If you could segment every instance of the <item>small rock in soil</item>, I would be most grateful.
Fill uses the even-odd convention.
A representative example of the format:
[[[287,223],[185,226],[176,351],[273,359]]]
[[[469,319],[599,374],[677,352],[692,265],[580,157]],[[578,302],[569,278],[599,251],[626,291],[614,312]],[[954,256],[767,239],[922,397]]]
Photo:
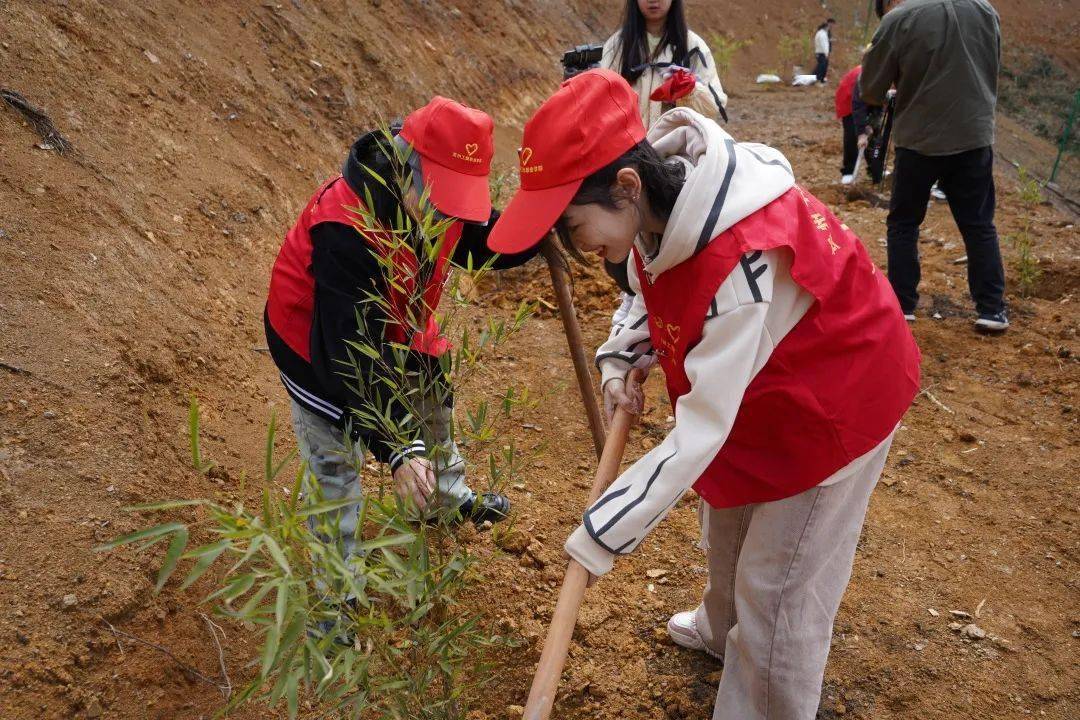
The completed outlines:
[[[65,609],[70,609],[75,607],[78,605],[78,601],[77,596],[73,593],[63,596],[62,600],[62,604]]]
[[[932,608],[928,608],[928,613],[932,616],[937,618],[940,614],[936,609]]]
[[[530,538],[522,531],[516,529],[512,529],[498,535],[495,539],[496,546],[508,553],[516,555],[521,555],[527,550],[530,544]]]
[[[966,637],[975,640],[979,640],[986,637],[986,632],[976,625],[972,623],[965,626],[959,632]]]
[[[954,617],[962,619],[971,619],[972,615],[971,614],[961,610],[950,610],[949,613]]]
[[[659,578],[667,574],[668,571],[665,569],[656,568],[647,570],[646,575],[650,578]]]
[[[524,707],[517,705],[511,705],[507,707],[507,711],[506,716],[511,719],[519,718],[523,717],[524,711]]]

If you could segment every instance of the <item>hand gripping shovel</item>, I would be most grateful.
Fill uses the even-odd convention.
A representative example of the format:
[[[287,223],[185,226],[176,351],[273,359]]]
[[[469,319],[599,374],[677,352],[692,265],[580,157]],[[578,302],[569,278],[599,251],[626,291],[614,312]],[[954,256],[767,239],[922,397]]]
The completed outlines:
[[[572,558],[567,568],[523,715],[523,720],[547,720],[551,712],[572,635],[589,578],[589,571]],[[605,442],[587,505],[596,501],[607,487],[617,476],[634,416],[619,408],[616,412]]]

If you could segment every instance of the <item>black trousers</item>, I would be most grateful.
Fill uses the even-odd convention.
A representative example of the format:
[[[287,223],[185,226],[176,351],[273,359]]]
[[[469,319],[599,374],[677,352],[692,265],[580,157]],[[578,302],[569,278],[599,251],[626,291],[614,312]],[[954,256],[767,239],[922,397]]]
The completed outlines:
[[[816,56],[817,63],[815,73],[818,82],[824,82],[827,73],[829,62],[828,56],[819,52]]]
[[[927,156],[908,149],[897,148],[894,166],[894,182],[887,222],[888,277],[904,313],[913,313],[918,303],[918,285],[921,277],[918,250],[919,228],[926,214],[930,190],[936,180],[945,193],[954,219],[966,246],[969,290],[978,314],[994,314],[1004,310],[1004,274],[997,232],[994,224],[995,192],[992,170],[993,150],[990,146],[945,156]]]
[[[855,124],[854,115],[849,115],[842,118],[843,134],[843,155],[841,171],[842,175],[853,174],[859,150],[858,147],[858,129]],[[864,152],[864,168],[868,168],[868,148]]]

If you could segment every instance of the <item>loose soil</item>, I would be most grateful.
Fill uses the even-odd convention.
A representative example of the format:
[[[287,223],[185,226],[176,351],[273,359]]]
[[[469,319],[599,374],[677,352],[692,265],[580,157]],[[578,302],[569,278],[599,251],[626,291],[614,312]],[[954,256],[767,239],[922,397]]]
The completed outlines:
[[[430,2],[181,4],[75,0],[51,4],[7,3],[0,10],[0,82],[42,106],[77,149],[65,158],[37,147],[38,139],[6,106],[0,113],[0,515],[6,532],[0,540],[0,716],[7,718],[209,718],[221,704],[220,693],[152,649],[115,638],[105,623],[167,648],[205,676],[217,677],[218,656],[192,593],[152,594],[153,558],[90,552],[94,545],[153,520],[121,511],[128,504],[178,497],[254,498],[268,416],[286,416],[287,404],[261,337],[261,313],[269,270],[284,230],[360,128],[419,105],[436,91],[486,108],[497,118],[501,160],[511,161],[522,122],[558,79],[557,53],[571,44],[604,37],[615,15],[588,2]],[[1024,206],[1005,165],[998,179],[998,224],[1009,269],[1013,330],[998,339],[973,334],[961,241],[944,203],[933,203],[922,232],[923,304],[914,332],[924,352],[923,393],[908,414],[870,508],[853,575],[837,621],[819,718],[1076,718],[1078,663],[1078,327],[1080,243],[1072,217],[1049,205]],[[482,591],[468,601],[523,643],[500,657],[499,677],[474,720],[510,717],[524,699],[557,594],[562,541],[578,521],[595,462],[558,319],[544,306],[508,351],[486,363],[477,391],[511,381],[535,397],[512,436],[532,457],[515,489],[516,526],[536,543],[524,560],[479,532],[468,543],[484,559]],[[669,614],[696,605],[705,578],[693,500],[686,499],[644,544],[588,593],[556,709],[558,718],[708,718],[721,666],[670,644],[662,628]],[[770,61],[777,36],[811,27],[817,6],[777,1],[689,4],[702,36],[714,29],[756,41],[731,72],[733,135],[778,146],[791,160],[801,183],[834,207],[884,265],[884,208],[870,191],[843,192],[836,184],[841,141],[830,89],[755,88],[742,80]],[[1062,2],[1002,3],[1006,37],[1045,48],[1075,72],[1077,45],[1052,41],[1075,20]],[[505,313],[522,298],[553,301],[543,264],[535,262],[481,288],[481,313]],[[590,349],[604,339],[615,293],[596,268],[575,268],[578,307]],[[659,378],[650,380],[651,404],[626,453],[629,461],[660,441],[671,425]],[[184,433],[189,395],[203,404],[204,450],[220,467],[207,477],[190,472]],[[1031,234],[1042,275],[1033,298],[1018,296],[1010,235]],[[248,676],[253,647],[244,628],[227,625],[226,666],[235,684]],[[971,614],[988,637],[975,641],[949,629],[953,610]],[[1009,141],[1039,151],[1029,132],[1011,123]],[[236,712],[238,718],[278,717],[260,706]],[[278,452],[292,446],[284,431]]]

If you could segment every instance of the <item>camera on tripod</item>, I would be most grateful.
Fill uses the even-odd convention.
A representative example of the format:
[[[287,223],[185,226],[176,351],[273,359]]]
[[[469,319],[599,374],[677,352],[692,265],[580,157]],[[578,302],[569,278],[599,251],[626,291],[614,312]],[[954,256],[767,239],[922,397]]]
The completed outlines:
[[[564,80],[572,77],[589,69],[599,67],[603,52],[603,44],[587,44],[576,46],[563,54],[562,63],[564,70]]]

